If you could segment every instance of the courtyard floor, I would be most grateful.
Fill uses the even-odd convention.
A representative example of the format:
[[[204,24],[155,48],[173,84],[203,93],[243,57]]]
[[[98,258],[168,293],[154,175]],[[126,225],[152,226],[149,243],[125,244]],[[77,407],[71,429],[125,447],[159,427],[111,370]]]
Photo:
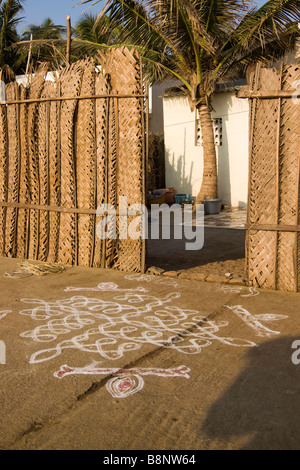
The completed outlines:
[[[300,339],[299,294],[266,291],[243,286],[218,283],[200,282],[196,280],[75,267],[67,268],[60,273],[39,276],[28,273],[18,277],[19,260],[0,258],[1,295],[0,308],[1,339],[0,370],[1,384],[0,449],[9,450],[101,450],[97,462],[112,451],[162,451],[264,449],[300,449],[299,419],[300,367],[295,341]]]
[[[151,273],[160,271],[163,275],[212,282],[227,282],[244,285],[246,284],[245,259],[245,231],[244,226],[246,222],[246,208],[227,210],[215,215],[204,215],[204,245],[201,250],[189,251],[185,249],[186,240],[182,239],[176,240],[175,239],[167,240],[161,239],[148,241],[147,251],[148,255],[147,260],[147,264]]]

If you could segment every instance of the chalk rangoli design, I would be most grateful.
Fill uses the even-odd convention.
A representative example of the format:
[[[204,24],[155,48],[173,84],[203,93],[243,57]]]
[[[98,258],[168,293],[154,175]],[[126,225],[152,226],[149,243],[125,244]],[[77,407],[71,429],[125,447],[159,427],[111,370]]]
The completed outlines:
[[[35,307],[21,311],[22,315],[29,315],[36,320],[49,320],[45,323],[38,326],[32,330],[21,333],[22,337],[30,338],[39,343],[50,343],[74,330],[78,330],[96,323],[95,327],[87,329],[73,338],[60,341],[54,346],[38,351],[31,356],[30,363],[44,362],[58,356],[66,349],[74,349],[97,354],[106,359],[117,360],[121,358],[128,352],[138,350],[144,345],[153,345],[159,348],[169,348],[185,354],[197,354],[215,341],[232,346],[241,347],[254,347],[255,343],[245,339],[231,338],[219,335],[222,328],[228,325],[228,321],[213,321],[201,316],[197,310],[190,310],[167,304],[181,296],[177,293],[171,293],[162,299],[146,294],[127,293],[114,297],[114,301],[78,296],[52,302],[46,302],[42,300],[23,299],[24,303],[35,304]]]
[[[4,311],[0,311],[0,319],[4,318],[8,313],[11,313],[11,310],[2,310]]]
[[[258,290],[254,287],[249,287],[249,294],[244,294],[240,296],[243,297],[249,297],[256,296],[260,294]]]
[[[54,376],[61,379],[67,375],[82,374],[88,375],[92,374],[103,375],[110,375],[114,376],[106,383],[106,388],[114,398],[125,398],[140,391],[144,386],[144,380],[142,376],[151,375],[165,377],[182,377],[189,378],[190,369],[183,365],[173,369],[143,368],[126,369],[108,368],[99,368],[96,362],[92,363],[92,364],[82,368],[73,368],[66,365],[61,366],[60,370],[54,373]]]
[[[99,356],[107,360],[117,361],[130,352],[138,350],[143,347],[168,348],[186,355],[199,354],[205,348],[216,342],[235,347],[256,347],[256,342],[246,339],[228,337],[221,331],[229,325],[229,321],[211,320],[200,314],[198,310],[182,308],[173,303],[182,296],[177,292],[170,293],[161,298],[151,295],[143,289],[121,289],[115,283],[103,283],[94,288],[67,288],[67,292],[80,291],[97,292],[99,297],[101,292],[113,292],[112,300],[77,295],[69,298],[49,302],[39,299],[21,299],[30,307],[20,311],[21,315],[30,316],[31,320],[43,322],[32,329],[20,334],[25,338],[30,338],[35,342],[46,346],[33,353],[30,359],[31,364],[45,362],[61,355],[63,351],[73,349]],[[106,369],[98,367],[99,361],[82,368],[74,368],[65,365],[53,375],[58,378],[73,374],[107,374],[113,376],[107,383],[107,389],[114,397],[123,398],[138,392],[144,387],[144,375],[154,375],[168,377],[188,376],[189,369],[185,366],[181,366],[176,369]],[[283,315],[267,314],[253,315],[240,305],[230,306],[225,306],[236,315],[259,336],[263,337],[280,334],[266,327],[262,323],[288,318]],[[255,291],[251,291],[249,295],[256,295]],[[76,335],[71,337],[76,330]]]
[[[177,283],[176,279],[164,276],[157,275],[137,274],[131,274],[125,276],[125,279],[132,281],[141,282],[153,283],[158,284],[162,284],[165,286],[171,286],[175,288],[179,286],[178,281]]]
[[[231,310],[237,315],[251,328],[256,331],[256,334],[261,337],[267,337],[279,334],[281,333],[278,331],[271,330],[261,324],[261,321],[269,322],[272,321],[276,321],[288,318],[288,317],[284,315],[268,314],[263,314],[253,315],[245,309],[240,305],[235,306],[226,306]]]
[[[100,292],[147,292],[147,290],[146,289],[142,287],[138,287],[134,289],[120,289],[117,284],[113,283],[100,283],[94,288],[88,288],[72,287],[68,287],[64,290],[65,292],[84,291],[89,292],[87,291]]]
[[[133,375],[124,375],[120,377],[116,377],[110,380],[106,385],[107,389],[114,398],[125,398],[131,395],[140,391],[144,386],[144,381],[142,377],[137,375],[131,374]]]
[[[150,283],[151,282],[155,280],[155,277],[151,275],[143,274],[131,274],[125,276],[125,279],[133,281],[142,281]]]
[[[241,297],[250,297],[259,295],[259,291],[254,287],[250,287],[248,288],[249,292],[248,294],[242,294],[242,292],[244,292],[245,287],[231,286],[222,286],[221,289],[225,294],[232,294],[236,293],[237,294],[241,294]]]

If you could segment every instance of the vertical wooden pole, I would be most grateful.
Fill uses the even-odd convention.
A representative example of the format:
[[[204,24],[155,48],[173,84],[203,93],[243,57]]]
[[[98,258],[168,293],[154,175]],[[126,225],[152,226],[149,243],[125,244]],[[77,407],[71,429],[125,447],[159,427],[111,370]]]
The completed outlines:
[[[143,177],[144,185],[143,192],[144,190],[143,199],[143,204],[146,205],[147,201],[147,196],[149,188],[148,177],[148,170],[149,148],[149,95],[149,84],[147,83],[145,91],[146,92],[145,105],[145,154],[143,164],[143,170],[144,174]]]
[[[20,192],[21,170],[21,140],[20,117],[20,104],[18,104],[16,108],[17,131],[18,149],[18,174],[17,191],[16,200],[19,204],[20,200]],[[19,213],[20,209],[16,209],[15,216],[15,224],[14,243],[14,247],[13,251],[14,253],[14,257],[16,257],[18,247],[17,244],[17,233]],[[15,85],[15,95],[18,100],[20,100],[20,89],[17,83]]]
[[[0,109],[0,129],[2,136],[1,140],[0,157],[0,171],[1,175],[0,184],[0,189],[1,199],[4,201],[8,201],[8,164],[9,150],[7,112],[7,106],[1,104]],[[6,228],[7,212],[7,208],[3,207],[0,212],[0,255],[5,257],[5,248]],[[0,78],[2,81],[2,69],[0,72]],[[5,93],[4,99],[6,99],[6,95]]]
[[[112,139],[111,138],[112,133],[110,128],[112,125],[110,117],[110,98],[106,98],[106,117],[105,122],[106,130],[106,148],[105,157],[104,182],[105,186],[104,191],[104,204],[107,204],[111,201],[108,201],[108,187],[109,181],[108,177],[109,167],[110,151]],[[107,238],[101,240],[102,246],[102,253],[101,268],[106,268],[107,244]],[[109,82],[107,89],[108,93],[111,93],[111,87]]]
[[[58,128],[57,143],[57,169],[59,182],[58,189],[59,193],[56,197],[56,201],[57,205],[61,205],[61,184],[62,178],[61,173],[61,136],[62,132],[61,125],[61,113],[63,101],[58,101],[56,110],[57,114],[57,124]],[[59,256],[59,243],[60,233],[61,215],[59,212],[57,215],[58,232],[54,231],[49,235],[53,237],[56,236],[55,242],[54,247],[55,245],[54,252],[54,259],[56,263]],[[57,89],[57,93],[58,97],[62,97],[62,87],[61,76],[59,76],[58,84]]]
[[[31,33],[30,38],[30,46],[28,56],[26,70],[26,77],[27,77],[29,70],[30,63],[32,50],[32,44],[33,36]]]
[[[95,98],[93,101],[93,111],[94,144],[94,176],[93,174],[94,180],[94,194],[93,209],[97,209],[97,180],[98,176],[97,167],[97,114],[97,101]],[[95,267],[95,258],[96,236],[96,215],[94,215],[93,238],[93,243],[91,255],[90,260],[90,267]],[[93,75],[93,92],[96,96],[96,85],[97,75],[95,72]]]
[[[295,276],[295,292],[300,292],[299,265],[300,262],[298,253],[300,252],[300,233],[296,231],[295,238],[295,249],[294,254]],[[300,224],[300,141],[299,139],[298,152],[297,177],[296,198],[296,224]]]
[[[255,123],[258,99],[256,98],[249,100],[250,111],[249,116],[249,138],[248,171],[248,186],[247,209],[247,224],[253,223],[251,220],[251,214],[252,194],[252,161],[253,157],[252,153],[253,149],[255,127]],[[245,259],[246,257],[245,266],[246,274],[248,283],[250,280],[250,229],[247,229],[246,233],[245,250]],[[261,65],[257,64],[255,72],[253,77],[251,77],[251,81],[250,86],[251,90],[256,91],[258,87],[260,77],[260,73]],[[253,278],[250,283],[253,285]]]
[[[71,17],[68,15],[66,19],[67,21],[67,42],[66,59],[67,65],[71,64],[70,63],[71,51]]]
[[[51,159],[50,150],[50,138],[51,128],[50,130],[51,122],[51,103],[47,101],[46,106],[46,141],[47,163],[47,204],[51,205],[50,204],[50,157]],[[47,239],[46,256],[46,260],[47,262],[49,258],[50,238],[51,234],[50,233],[50,213],[48,210],[47,215]]]
[[[146,98],[142,98],[141,104],[142,106],[141,114],[142,124],[143,151],[142,154],[142,177],[143,185],[142,190],[143,192],[142,198],[142,202],[145,208],[147,204],[148,184],[148,169],[149,147],[149,85],[150,84],[146,83],[144,92],[146,93]],[[141,272],[143,273],[147,272],[146,271],[148,244],[147,236],[146,238],[142,238],[142,249]],[[141,224],[142,224],[141,228],[144,236],[145,232],[147,221],[142,219]],[[141,77],[141,89],[143,93],[143,77]],[[140,60],[140,70],[142,70],[142,64]],[[146,213],[143,217],[147,217]]]
[[[277,123],[277,135],[276,164],[276,219],[275,224],[279,226],[280,216],[280,144],[281,134],[280,136],[281,120],[281,99],[279,96],[278,100]],[[278,255],[279,245],[279,232],[277,229],[276,234],[275,259],[274,282],[275,290],[279,289],[278,288]],[[278,88],[281,92],[282,86],[283,68],[283,64],[281,64],[280,71],[279,79]]]

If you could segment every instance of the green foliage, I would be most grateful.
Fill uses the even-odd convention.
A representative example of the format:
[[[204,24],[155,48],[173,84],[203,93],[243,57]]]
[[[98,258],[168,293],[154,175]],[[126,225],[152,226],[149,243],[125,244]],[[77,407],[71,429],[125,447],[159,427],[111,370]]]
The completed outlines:
[[[299,33],[298,24],[300,20],[299,7],[299,0],[269,0],[260,8],[254,8],[252,0],[107,0],[99,19],[108,16],[110,28],[123,27],[118,43],[138,50],[142,58],[144,66],[144,75],[151,83],[160,82],[171,77],[178,79],[182,89],[189,99],[191,110],[198,109],[201,123],[203,139],[203,170],[202,185],[197,198],[197,203],[206,198],[216,198],[218,189],[216,153],[213,136],[212,122],[210,114],[211,97],[218,83],[243,76],[249,64],[260,62],[265,65],[279,58],[294,47]],[[88,3],[95,0],[82,0],[81,4]]]
[[[73,32],[72,51],[72,58],[75,60],[87,56],[96,56],[101,44],[103,47],[117,45],[123,28],[121,26],[111,27],[110,21],[107,16],[99,17],[96,15],[85,13],[76,25]]]
[[[59,41],[62,40],[66,32],[66,28],[60,25],[55,25],[51,18],[46,18],[41,25],[30,24],[24,31],[21,38],[20,47],[18,48],[19,52],[27,53],[27,51],[31,48],[30,54],[31,64],[30,64],[33,69],[37,67],[42,62],[47,62],[57,67],[62,61],[64,54],[62,47],[59,46]],[[33,41],[30,43],[31,37]]]
[[[299,0],[269,0],[260,8],[255,8],[251,0],[108,0],[99,17],[109,16],[110,28],[122,27],[123,31],[119,39],[120,44],[137,48],[143,59],[146,77],[152,82],[159,82],[170,76],[180,80],[190,99],[193,108],[211,96],[217,83],[242,75],[248,65],[259,61],[265,64],[278,58],[294,47],[296,39],[299,35],[298,23],[300,19],[299,8]],[[86,0],[81,3],[90,3],[91,0]]]
[[[31,24],[25,29],[22,35],[22,40],[30,40],[32,34],[33,39],[60,39],[64,35],[66,31],[65,27],[59,25],[55,25],[51,19],[52,18],[46,18],[41,25],[35,25]]]
[[[24,32],[20,41],[16,43],[15,50],[23,54],[28,54],[31,48],[31,65],[35,68],[40,62],[45,61],[56,67],[65,65],[66,61],[66,28],[54,24],[49,17],[40,26],[34,25],[29,25]],[[70,63],[82,58],[89,57],[97,57],[100,46],[105,47],[117,44],[119,39],[122,27],[118,26],[112,29],[109,19],[106,16],[99,18],[95,15],[85,13],[72,30],[72,42]]]
[[[0,68],[2,72],[2,78],[5,80],[10,80],[19,69],[22,59],[12,51],[11,47],[19,38],[16,28],[21,19],[20,14],[22,7],[21,1],[15,0],[7,0],[0,3]]]

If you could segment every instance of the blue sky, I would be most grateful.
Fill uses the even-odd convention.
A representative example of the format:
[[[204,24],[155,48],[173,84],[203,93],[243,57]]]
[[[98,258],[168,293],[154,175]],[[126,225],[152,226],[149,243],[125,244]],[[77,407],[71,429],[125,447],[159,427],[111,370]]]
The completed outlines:
[[[28,24],[41,24],[45,18],[49,17],[53,20],[55,24],[66,25],[66,16],[70,14],[72,25],[75,25],[84,10],[85,10],[89,7],[89,12],[98,13],[106,2],[102,0],[98,5],[92,6],[93,2],[83,5],[78,5],[80,0],[26,0],[24,4],[24,10],[23,15],[25,18],[20,24],[18,29],[21,33]],[[265,4],[266,0],[254,0],[259,5]]]
[[[92,6],[93,2],[82,5],[77,5],[81,0],[26,0],[23,5],[24,9],[22,16],[25,17],[18,27],[18,29],[21,33],[28,24],[41,24],[45,18],[49,17],[53,20],[55,24],[66,25],[66,16],[70,14],[72,26],[73,24],[74,26],[84,10],[85,11],[89,7],[88,12],[99,13],[105,2],[102,0],[98,5]]]

